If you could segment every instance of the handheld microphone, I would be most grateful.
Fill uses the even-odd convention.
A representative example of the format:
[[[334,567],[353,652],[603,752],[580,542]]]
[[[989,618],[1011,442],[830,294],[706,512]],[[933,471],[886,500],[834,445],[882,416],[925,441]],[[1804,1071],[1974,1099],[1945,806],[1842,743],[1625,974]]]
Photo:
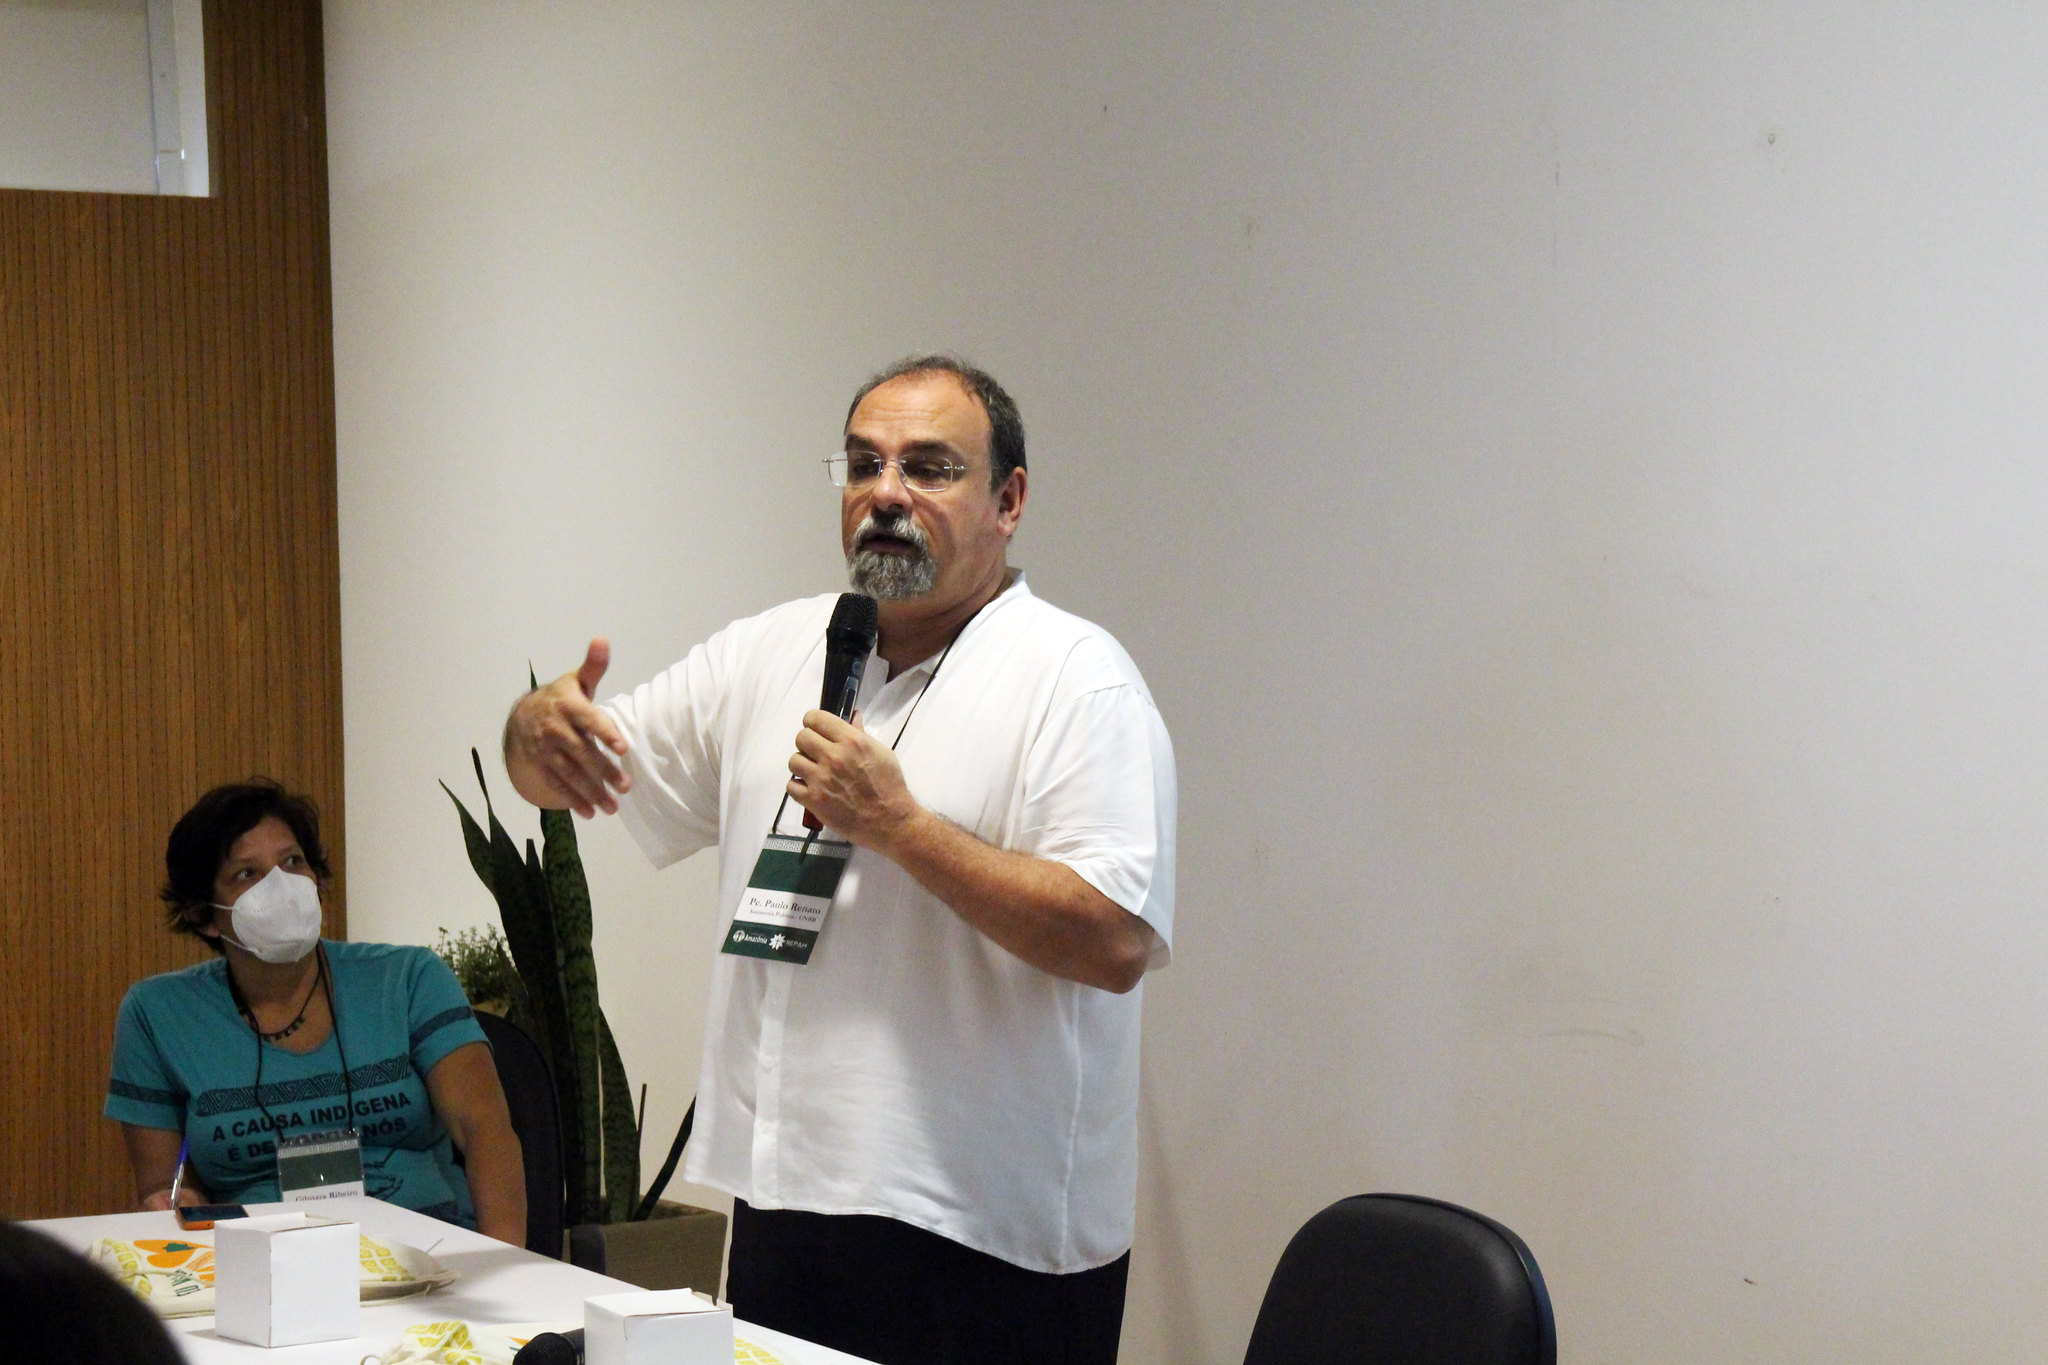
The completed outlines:
[[[543,1332],[536,1335],[517,1351],[513,1359],[513,1365],[581,1365],[585,1358],[583,1329],[578,1328],[565,1333]]]
[[[854,711],[866,661],[878,638],[878,605],[874,597],[850,592],[840,595],[826,632],[826,656],[820,708],[848,720]],[[807,810],[803,817],[804,828],[815,831],[822,828],[821,822]]]
[[[820,707],[848,720],[852,715],[867,658],[874,648],[878,635],[878,604],[873,597],[850,592],[840,595],[826,632],[826,658]]]

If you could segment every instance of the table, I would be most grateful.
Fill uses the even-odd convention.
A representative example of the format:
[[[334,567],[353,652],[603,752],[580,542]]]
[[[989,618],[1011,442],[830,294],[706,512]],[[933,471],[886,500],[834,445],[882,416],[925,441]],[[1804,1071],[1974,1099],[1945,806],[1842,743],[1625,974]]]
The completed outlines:
[[[405,1327],[421,1322],[459,1318],[480,1323],[582,1321],[583,1300],[591,1295],[633,1291],[636,1287],[369,1197],[358,1196],[305,1204],[249,1205],[251,1215],[308,1211],[357,1222],[366,1233],[403,1242],[426,1252],[458,1275],[453,1284],[411,1298],[362,1304],[362,1336],[354,1340],[269,1349],[217,1336],[212,1315],[173,1319],[166,1323],[187,1360],[197,1365],[351,1365],[389,1350]],[[135,1212],[36,1221],[26,1224],[83,1253],[102,1237],[123,1239],[174,1238],[184,1235],[169,1212]],[[758,1326],[739,1323],[738,1335],[776,1353],[791,1365],[867,1365],[860,1358]]]

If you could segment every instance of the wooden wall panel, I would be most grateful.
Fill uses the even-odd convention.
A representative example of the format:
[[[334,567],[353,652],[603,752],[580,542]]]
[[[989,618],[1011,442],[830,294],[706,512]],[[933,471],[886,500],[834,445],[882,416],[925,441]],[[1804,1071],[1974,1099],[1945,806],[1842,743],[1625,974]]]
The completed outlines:
[[[169,825],[206,786],[262,771],[316,797],[338,873],[343,815],[337,535],[321,16],[317,0],[220,0],[205,9],[214,198],[202,199],[0,190],[0,901],[0,1214],[22,1218],[123,1208],[133,1197],[115,1126],[99,1117],[115,1008],[131,981],[199,958],[206,950],[162,930],[155,899]],[[329,933],[344,931],[340,879],[329,897]]]

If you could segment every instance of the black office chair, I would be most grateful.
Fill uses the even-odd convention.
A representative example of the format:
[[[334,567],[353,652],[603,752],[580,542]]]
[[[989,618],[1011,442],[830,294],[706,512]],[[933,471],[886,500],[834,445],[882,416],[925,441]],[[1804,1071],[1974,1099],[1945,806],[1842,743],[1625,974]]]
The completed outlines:
[[[525,1031],[500,1016],[479,1010],[474,1014],[492,1048],[497,1071],[508,1102],[513,1129],[522,1143],[527,1201],[526,1249],[560,1260],[563,1252],[565,1196],[558,1108],[553,1080],[540,1047]]]
[[[1244,1365],[1347,1365],[1367,1361],[1396,1365],[1556,1365],[1555,1324],[1547,1288],[1533,1255],[1520,1237],[1500,1223],[1468,1209],[1415,1195],[1370,1194],[1342,1199],[1311,1218],[1294,1236],[1280,1258],[1254,1327]]]

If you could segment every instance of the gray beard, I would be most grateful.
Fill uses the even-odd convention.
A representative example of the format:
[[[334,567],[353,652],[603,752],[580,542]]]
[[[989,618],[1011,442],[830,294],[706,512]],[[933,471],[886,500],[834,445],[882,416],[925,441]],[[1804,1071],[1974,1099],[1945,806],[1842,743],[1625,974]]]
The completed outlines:
[[[934,589],[939,566],[930,554],[925,534],[906,517],[878,521],[871,515],[856,529],[856,549],[848,559],[850,583],[853,589],[881,601],[903,600],[923,596]],[[884,533],[911,543],[916,553],[910,556],[884,553],[865,547],[863,542],[873,533]]]

